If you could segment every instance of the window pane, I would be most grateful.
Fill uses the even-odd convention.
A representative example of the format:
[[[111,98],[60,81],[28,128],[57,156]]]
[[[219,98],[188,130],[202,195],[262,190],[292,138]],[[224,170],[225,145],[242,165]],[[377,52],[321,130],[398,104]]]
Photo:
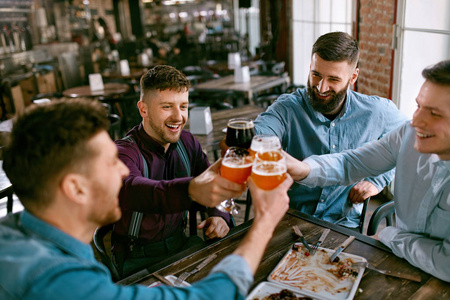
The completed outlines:
[[[416,28],[434,29],[441,30],[450,30],[450,1],[446,0],[410,0],[406,1],[405,20],[405,27]],[[436,14],[436,12],[444,12],[440,13]]]
[[[416,108],[415,100],[424,81],[421,75],[422,70],[426,67],[434,64],[442,60],[450,59],[450,35],[425,33],[410,31],[406,31],[404,37],[402,68],[401,72],[399,108],[406,116],[411,118]],[[433,45],[430,47],[424,47],[424,40],[427,45]]]

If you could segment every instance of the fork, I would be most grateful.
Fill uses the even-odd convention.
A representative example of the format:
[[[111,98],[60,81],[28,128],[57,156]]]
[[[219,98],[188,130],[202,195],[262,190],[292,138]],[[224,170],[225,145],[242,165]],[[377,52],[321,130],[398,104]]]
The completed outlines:
[[[298,225],[296,225],[292,227],[292,228],[295,233],[299,238],[302,243],[308,250],[310,252],[312,251],[311,247],[306,241]]]
[[[198,272],[203,268],[209,263],[214,260],[217,256],[216,254],[212,254],[207,257],[207,258],[191,271],[182,273],[176,280],[174,284],[176,286],[178,286],[190,276]]]
[[[391,276],[409,280],[417,282],[421,282],[421,278],[420,276],[411,274],[398,272],[394,272],[390,270],[382,270],[377,268],[372,265],[367,261],[362,261],[360,262],[356,262],[352,264],[352,268],[356,267],[358,268],[362,267],[367,268],[376,272],[383,274],[387,276]]]
[[[312,250],[310,254],[313,255],[315,254],[318,248],[324,241],[330,231],[330,229],[325,229],[319,239],[317,243],[313,245],[312,246],[311,248]]]

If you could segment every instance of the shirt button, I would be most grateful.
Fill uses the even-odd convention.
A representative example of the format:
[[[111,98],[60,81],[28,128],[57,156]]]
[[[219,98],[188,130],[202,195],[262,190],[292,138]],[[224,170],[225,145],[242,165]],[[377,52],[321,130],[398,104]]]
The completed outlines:
[[[333,123],[332,121],[331,126],[334,127],[335,125],[334,121]]]
[[[337,147],[334,145],[332,145],[332,148],[335,149]]]
[[[322,203],[326,200],[323,199],[321,199],[320,202]]]

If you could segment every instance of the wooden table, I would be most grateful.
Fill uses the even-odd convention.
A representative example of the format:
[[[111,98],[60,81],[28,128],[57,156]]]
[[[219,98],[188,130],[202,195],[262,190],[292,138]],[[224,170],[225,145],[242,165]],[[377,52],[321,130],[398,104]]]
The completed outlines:
[[[255,119],[259,114],[265,111],[263,108],[251,105],[247,105],[242,107],[226,110],[223,110],[211,113],[211,116],[213,124],[213,131],[207,135],[202,135],[194,134],[195,138],[199,141],[203,148],[208,151],[214,143],[220,141],[225,135],[223,129],[227,127],[227,123],[229,119],[238,117]],[[184,129],[189,130],[189,122]]]
[[[139,81],[142,76],[143,75],[149,70],[145,68],[141,68],[139,69],[131,69],[129,74],[125,75],[117,71],[106,71],[101,74],[104,79],[106,80],[117,79],[130,80]]]
[[[268,276],[296,240],[296,236],[292,232],[291,228],[294,224],[299,226],[307,241],[315,243],[325,228],[331,228],[330,232],[322,247],[334,249],[350,235],[355,235],[356,239],[343,251],[364,257],[375,266],[380,268],[420,275],[423,280],[419,283],[382,275],[373,271],[366,271],[358,287],[363,291],[356,295],[354,299],[444,299],[450,295],[450,288],[449,284],[430,275],[411,265],[405,260],[397,257],[391,251],[378,241],[345,228],[312,217],[291,209],[285,216],[277,227],[256,273],[253,288],[262,281],[267,281]],[[233,252],[248,230],[251,220],[231,230],[227,237],[219,240],[205,242],[197,247],[184,251],[169,259],[124,279],[118,284],[136,284],[149,285],[158,280],[151,275],[155,271],[164,276],[171,275],[179,275],[185,271],[190,271],[211,253],[216,253],[218,257],[198,273],[190,276],[186,281],[191,283],[199,280],[206,276],[213,266],[227,255]]]
[[[106,83],[103,90],[93,91],[91,90],[89,85],[76,87],[68,89],[63,91],[63,96],[73,98],[82,97],[101,97],[99,96],[108,97],[118,95],[126,93],[129,89],[129,85],[120,83]]]
[[[250,82],[240,83],[234,83],[234,75],[230,75],[217,79],[204,82],[193,86],[194,90],[197,92],[210,92],[233,91],[238,93],[242,93],[246,99],[248,99],[249,104],[253,104],[253,96],[255,93],[270,89],[279,86],[283,86],[284,88],[289,85],[290,79],[288,76],[250,76]]]

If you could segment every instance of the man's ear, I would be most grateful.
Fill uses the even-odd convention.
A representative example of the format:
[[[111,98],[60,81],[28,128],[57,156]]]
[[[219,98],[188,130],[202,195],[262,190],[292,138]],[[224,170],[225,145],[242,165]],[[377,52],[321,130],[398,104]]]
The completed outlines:
[[[141,116],[141,117],[145,118],[147,116],[148,112],[148,107],[145,102],[141,99],[142,100],[138,101],[137,106],[138,104],[138,109]]]
[[[74,173],[70,173],[65,175],[62,180],[60,185],[62,193],[69,199],[74,202],[78,204],[82,204],[88,201],[89,194],[88,181],[86,177],[80,174]]]
[[[351,76],[350,83],[352,85],[354,85],[356,83],[359,73],[359,69],[357,68],[356,67]]]

